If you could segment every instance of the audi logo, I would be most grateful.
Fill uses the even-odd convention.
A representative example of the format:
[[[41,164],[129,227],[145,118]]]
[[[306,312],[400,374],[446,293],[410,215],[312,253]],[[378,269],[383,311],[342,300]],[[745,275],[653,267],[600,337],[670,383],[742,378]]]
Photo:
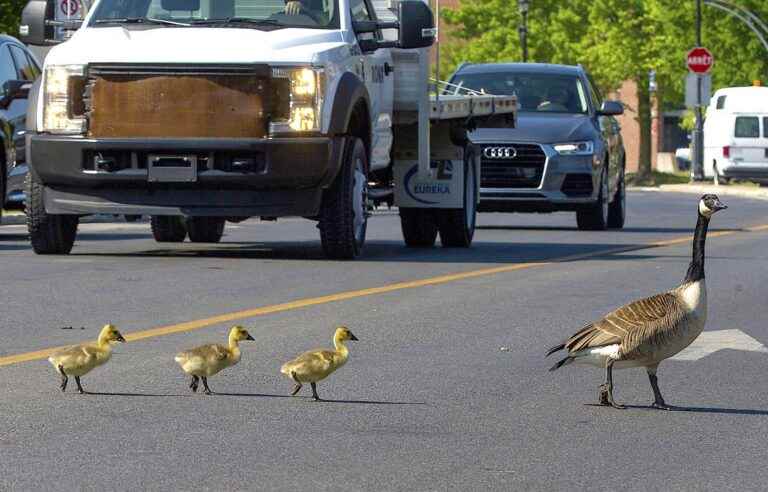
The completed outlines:
[[[514,159],[517,155],[517,150],[513,147],[487,147],[483,151],[484,158],[493,159]]]

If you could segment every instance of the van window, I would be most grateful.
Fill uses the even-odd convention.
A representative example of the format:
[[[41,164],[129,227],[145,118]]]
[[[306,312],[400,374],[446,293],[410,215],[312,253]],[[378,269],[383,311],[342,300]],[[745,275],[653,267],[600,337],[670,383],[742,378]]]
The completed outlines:
[[[760,122],[758,117],[737,117],[735,124],[735,138],[759,138],[760,134]]]
[[[724,109],[727,96],[723,95],[718,97],[716,105],[716,109],[719,109],[717,110]]]
[[[763,137],[768,138],[768,117],[764,117],[763,120]]]

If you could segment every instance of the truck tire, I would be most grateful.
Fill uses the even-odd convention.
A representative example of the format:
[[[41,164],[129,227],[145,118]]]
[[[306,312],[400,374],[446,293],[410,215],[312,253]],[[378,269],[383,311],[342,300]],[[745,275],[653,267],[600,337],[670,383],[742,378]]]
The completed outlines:
[[[366,149],[361,138],[352,138],[347,142],[342,166],[332,186],[324,192],[319,221],[319,226],[323,251],[328,258],[337,259],[353,259],[361,253],[364,245],[367,227],[367,175],[368,159]]]
[[[79,217],[75,215],[55,215],[46,213],[44,202],[44,187],[30,171],[26,178],[26,204],[27,226],[32,247],[35,253],[41,255],[66,255],[70,253],[76,238],[79,221]]]
[[[226,219],[223,217],[189,217],[186,222],[186,228],[191,242],[196,243],[219,243],[224,233]]]
[[[625,178],[624,171],[622,171],[619,181],[617,190],[613,200],[609,203],[608,220],[608,228],[615,229],[620,229],[624,227],[626,218],[626,197]]]
[[[399,208],[400,221],[405,243],[409,247],[433,247],[436,241],[438,230],[433,210],[428,209],[406,208]]]
[[[152,216],[150,220],[151,228],[154,239],[160,243],[182,243],[186,237],[187,231],[182,216]]]
[[[471,246],[475,230],[477,209],[477,187],[475,166],[471,151],[468,151],[467,158],[464,163],[464,204],[462,209],[435,209],[437,225],[443,247],[467,248]]]
[[[608,181],[605,168],[601,174],[600,183],[600,189],[596,203],[577,210],[576,216],[578,229],[583,230],[605,230],[608,226]]]

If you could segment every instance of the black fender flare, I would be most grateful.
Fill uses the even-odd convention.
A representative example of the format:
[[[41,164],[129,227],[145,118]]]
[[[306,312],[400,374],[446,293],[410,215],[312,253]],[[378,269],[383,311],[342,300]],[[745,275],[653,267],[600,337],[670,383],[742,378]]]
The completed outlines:
[[[329,134],[334,136],[349,135],[349,125],[354,109],[360,101],[364,101],[369,115],[371,106],[369,93],[363,82],[355,75],[350,72],[346,72],[342,76],[337,87],[332,106],[329,130]],[[367,139],[370,144],[372,135],[368,135]],[[369,134],[372,130],[369,127]]]
[[[25,149],[25,159],[30,173],[34,173],[36,178],[40,179],[33,167],[31,156],[31,141],[32,135],[38,133],[37,120],[37,115],[39,96],[42,85],[42,77],[38,77],[34,82],[29,92],[26,118]]]

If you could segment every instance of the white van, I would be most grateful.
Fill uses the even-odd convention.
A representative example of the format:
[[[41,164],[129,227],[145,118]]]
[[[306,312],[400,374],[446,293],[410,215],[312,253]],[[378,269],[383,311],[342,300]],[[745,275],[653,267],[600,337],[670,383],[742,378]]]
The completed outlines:
[[[707,110],[704,128],[704,176],[713,179],[716,184],[728,182],[731,178],[746,179],[768,184],[768,87],[740,87],[720,89],[715,93]]]

